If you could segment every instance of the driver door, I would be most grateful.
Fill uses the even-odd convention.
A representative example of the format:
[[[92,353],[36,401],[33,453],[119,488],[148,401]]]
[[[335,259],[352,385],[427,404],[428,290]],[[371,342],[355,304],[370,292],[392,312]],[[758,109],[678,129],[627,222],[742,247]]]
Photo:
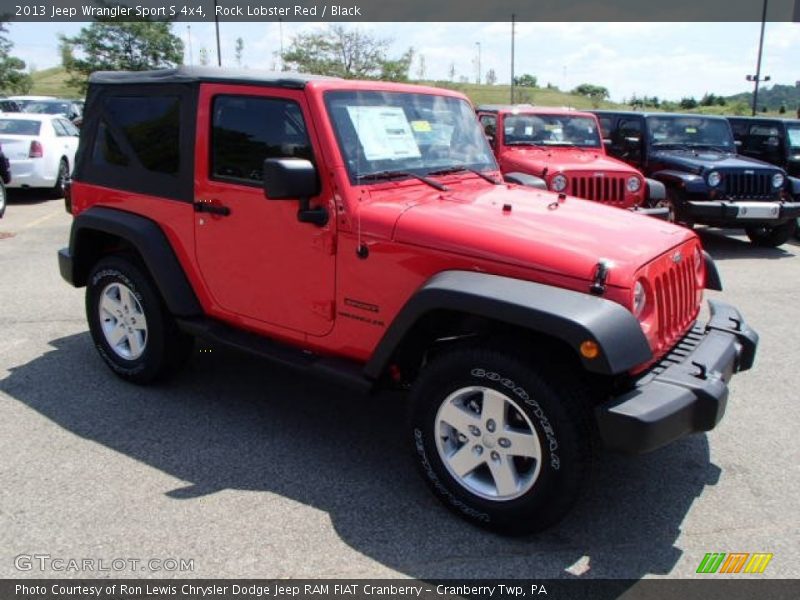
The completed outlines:
[[[261,323],[265,332],[283,328],[317,336],[327,334],[333,326],[335,282],[335,218],[323,227],[298,221],[299,199],[271,200],[265,197],[262,182],[263,161],[267,158],[305,157],[317,166],[322,192],[314,201],[314,205],[331,207],[331,187],[325,176],[319,152],[314,148],[315,132],[302,91],[243,86],[205,84],[199,94],[195,179],[195,251],[203,281],[215,302],[216,316],[241,321],[241,317]]]

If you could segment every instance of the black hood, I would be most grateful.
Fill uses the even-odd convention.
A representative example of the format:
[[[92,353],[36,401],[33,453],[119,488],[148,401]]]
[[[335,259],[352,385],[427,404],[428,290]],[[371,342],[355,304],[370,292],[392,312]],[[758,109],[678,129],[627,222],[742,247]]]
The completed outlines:
[[[699,174],[714,170],[727,171],[737,170],[764,171],[774,173],[781,172],[779,168],[755,159],[733,153],[708,150],[671,149],[653,151],[650,157],[652,161],[658,163],[663,167]]]

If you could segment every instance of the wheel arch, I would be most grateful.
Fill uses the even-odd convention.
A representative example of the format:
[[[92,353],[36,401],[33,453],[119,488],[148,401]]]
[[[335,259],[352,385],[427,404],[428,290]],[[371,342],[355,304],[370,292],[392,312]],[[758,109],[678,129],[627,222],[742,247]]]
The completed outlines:
[[[652,352],[638,322],[628,310],[614,302],[579,292],[506,277],[461,271],[447,271],[435,275],[418,290],[396,317],[376,348],[364,369],[365,376],[378,379],[392,363],[408,359],[443,332],[454,337],[480,335],[485,332],[502,335],[522,332],[532,342],[547,340],[554,341],[559,352],[566,352],[590,373],[609,375],[622,373],[651,359]],[[582,357],[579,350],[581,343],[588,340],[596,341],[600,349],[600,355],[592,360]]]
[[[166,236],[156,223],[144,216],[104,207],[93,207],[76,216],[71,231],[69,253],[72,259],[71,282],[76,287],[85,286],[93,265],[104,256],[116,253],[134,253],[150,275],[171,313],[183,317],[202,315],[202,308]]]

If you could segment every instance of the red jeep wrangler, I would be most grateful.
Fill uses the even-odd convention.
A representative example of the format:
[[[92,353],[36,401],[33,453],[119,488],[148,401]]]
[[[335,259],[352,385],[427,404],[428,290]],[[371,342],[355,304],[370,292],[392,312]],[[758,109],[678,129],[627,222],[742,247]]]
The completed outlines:
[[[705,287],[720,288],[716,270],[692,231],[590,202],[501,182],[494,158],[466,97],[451,91],[407,85],[200,68],[135,73],[97,73],[91,76],[84,127],[67,205],[74,218],[69,246],[59,252],[60,273],[74,286],[86,286],[86,312],[91,335],[101,357],[119,377],[146,384],[179,367],[189,357],[195,335],[230,345],[366,390],[390,386],[410,389],[411,420],[409,438],[425,480],[448,507],[475,523],[510,533],[542,529],[565,515],[587,478],[595,439],[627,453],[652,450],[689,433],[713,429],[725,411],[729,377],[753,364],[758,338],[732,306],[712,301],[710,321],[696,324]]]
[[[500,168],[507,180],[535,187],[632,210],[642,214],[664,218],[668,217],[668,210],[654,206],[665,198],[665,188],[662,183],[644,177],[641,173],[622,161],[607,156],[597,120],[594,114],[565,109],[524,105],[482,105],[477,108],[477,114],[497,158]]]

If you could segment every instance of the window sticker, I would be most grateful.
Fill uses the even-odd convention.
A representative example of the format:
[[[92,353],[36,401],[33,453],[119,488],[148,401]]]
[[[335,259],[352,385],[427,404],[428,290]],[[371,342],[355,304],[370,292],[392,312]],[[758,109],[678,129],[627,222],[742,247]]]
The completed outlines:
[[[790,146],[795,147],[800,147],[800,128],[790,128],[787,130]]]
[[[685,132],[691,134],[695,134],[697,133],[697,129],[694,127],[686,127],[685,130]]]
[[[413,134],[411,126],[402,107],[382,106],[348,106],[347,110],[364,152],[365,158],[370,161],[412,158],[420,158],[421,154]]]
[[[432,130],[430,122],[425,120],[416,120],[411,122],[411,126],[414,132],[431,132]]]

